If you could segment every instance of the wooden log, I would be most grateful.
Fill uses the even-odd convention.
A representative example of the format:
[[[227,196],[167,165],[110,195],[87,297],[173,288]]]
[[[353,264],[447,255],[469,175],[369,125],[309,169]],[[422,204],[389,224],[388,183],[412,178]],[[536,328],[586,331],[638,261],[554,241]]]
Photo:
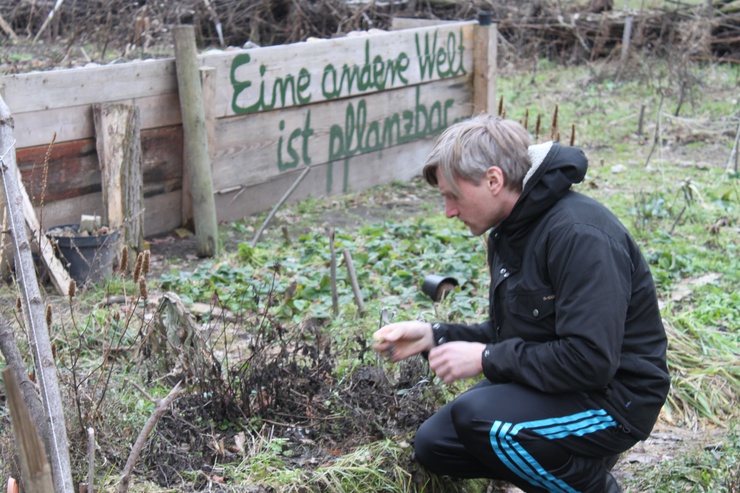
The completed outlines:
[[[28,493],[54,493],[51,471],[44,448],[21,394],[19,386],[11,369],[7,367],[2,373],[10,409],[11,419],[15,440],[21,465],[21,470],[24,477],[24,490]]]
[[[31,253],[22,204],[21,188],[17,166],[15,161],[14,142],[12,135],[12,116],[4,100],[0,98],[0,171],[9,212],[11,231],[13,237],[16,274],[20,289],[22,305],[30,339],[45,415],[49,425],[49,441],[46,445],[50,455],[53,459],[52,468],[55,491],[63,493],[73,493],[73,488],[65,421],[55,364],[45,317],[45,308],[40,292]]]
[[[175,44],[176,66],[180,103],[183,121],[184,143],[184,162],[190,178],[189,190],[183,190],[183,193],[189,193],[193,204],[193,214],[195,230],[197,254],[202,257],[214,256],[218,254],[219,246],[216,210],[214,197],[203,101],[203,94],[197,67],[197,57],[194,30],[192,26],[178,26],[173,29]]]
[[[101,175],[103,198],[103,223],[114,229],[123,230],[122,237],[125,245],[136,255],[144,249],[143,185],[140,116],[138,108],[134,105],[110,103],[93,104],[93,116],[96,132],[96,145]]]
[[[496,107],[496,72],[497,50],[497,26],[487,20],[474,27],[474,44],[473,101],[473,114],[485,113],[494,114]]]

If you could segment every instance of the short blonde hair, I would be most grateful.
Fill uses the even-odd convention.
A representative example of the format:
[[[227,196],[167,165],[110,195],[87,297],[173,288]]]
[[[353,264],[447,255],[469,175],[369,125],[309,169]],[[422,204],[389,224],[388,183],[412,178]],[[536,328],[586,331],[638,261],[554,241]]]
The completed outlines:
[[[446,129],[437,140],[433,149],[427,158],[422,172],[426,182],[437,187],[437,170],[439,169],[446,183],[448,183],[453,193],[460,194],[454,178],[458,177],[477,184],[491,166],[498,166],[503,172],[505,187],[517,191],[521,191],[524,177],[531,166],[528,151],[531,140],[525,128],[518,122],[486,114],[482,114],[454,124]]]

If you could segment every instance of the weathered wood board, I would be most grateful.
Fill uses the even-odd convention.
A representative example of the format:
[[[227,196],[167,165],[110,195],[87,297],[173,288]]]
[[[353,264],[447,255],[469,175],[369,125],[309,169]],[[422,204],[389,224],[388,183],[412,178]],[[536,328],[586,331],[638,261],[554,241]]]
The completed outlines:
[[[64,142],[72,140],[80,140],[94,137],[94,127],[92,116],[92,104],[19,113],[15,117],[15,137],[19,148],[48,145],[52,137],[56,132],[56,142]],[[110,101],[119,103],[134,104],[139,107],[141,116],[142,129],[151,129],[181,124],[181,116],[177,92],[154,96]]]
[[[289,198],[288,203],[318,195],[331,196],[364,189],[396,180],[407,180],[420,173],[425,158],[432,148],[433,140],[418,140],[409,143],[383,150],[355,156],[344,160],[312,166],[311,170]],[[299,168],[279,175],[268,181],[229,192],[216,194],[216,205],[221,219],[227,221],[236,220],[252,214],[270,209],[292,184],[304,168]]]
[[[472,114],[471,97],[472,88],[470,76],[433,84],[419,85],[350,99],[327,102],[284,110],[218,120],[214,150],[214,188],[216,192],[259,183],[298,166],[317,165],[376,150],[386,149],[409,141],[432,138],[452,123]]]
[[[208,68],[209,104],[206,115],[218,218],[231,220],[271,208],[304,167],[313,169],[291,198],[340,193],[414,176],[437,134],[453,122],[473,114],[473,83],[476,22],[426,23],[417,28],[247,50],[231,50],[202,53],[198,58],[200,67]],[[115,65],[53,71],[0,77],[6,100],[14,116],[16,145],[24,182],[37,209],[44,197],[44,228],[77,221],[80,214],[101,212],[101,185],[91,105],[109,102],[136,104],[141,116],[141,141],[145,204],[145,235],[164,233],[180,225],[183,181],[183,138],[174,58]],[[42,180],[43,164],[49,142],[55,134],[45,187]]]

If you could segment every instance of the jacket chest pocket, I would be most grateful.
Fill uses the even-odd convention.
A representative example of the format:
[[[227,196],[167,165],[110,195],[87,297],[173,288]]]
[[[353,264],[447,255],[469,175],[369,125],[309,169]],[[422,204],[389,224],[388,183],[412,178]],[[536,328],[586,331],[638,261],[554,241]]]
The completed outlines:
[[[511,293],[508,302],[508,309],[510,314],[530,322],[536,325],[543,322],[555,313],[555,294],[551,291],[540,291],[536,292],[525,292]]]

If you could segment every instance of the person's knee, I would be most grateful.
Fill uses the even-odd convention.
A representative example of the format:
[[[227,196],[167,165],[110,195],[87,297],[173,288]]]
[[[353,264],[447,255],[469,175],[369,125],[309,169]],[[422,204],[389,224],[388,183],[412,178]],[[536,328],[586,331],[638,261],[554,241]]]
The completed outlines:
[[[477,421],[474,407],[465,399],[460,398],[454,402],[450,410],[451,419],[456,432],[460,440],[464,443],[475,438],[476,431],[473,430],[474,424]]]
[[[437,435],[427,421],[420,426],[417,432],[414,441],[414,451],[416,461],[426,468],[433,471],[437,469],[438,463],[435,452],[437,445]]]

